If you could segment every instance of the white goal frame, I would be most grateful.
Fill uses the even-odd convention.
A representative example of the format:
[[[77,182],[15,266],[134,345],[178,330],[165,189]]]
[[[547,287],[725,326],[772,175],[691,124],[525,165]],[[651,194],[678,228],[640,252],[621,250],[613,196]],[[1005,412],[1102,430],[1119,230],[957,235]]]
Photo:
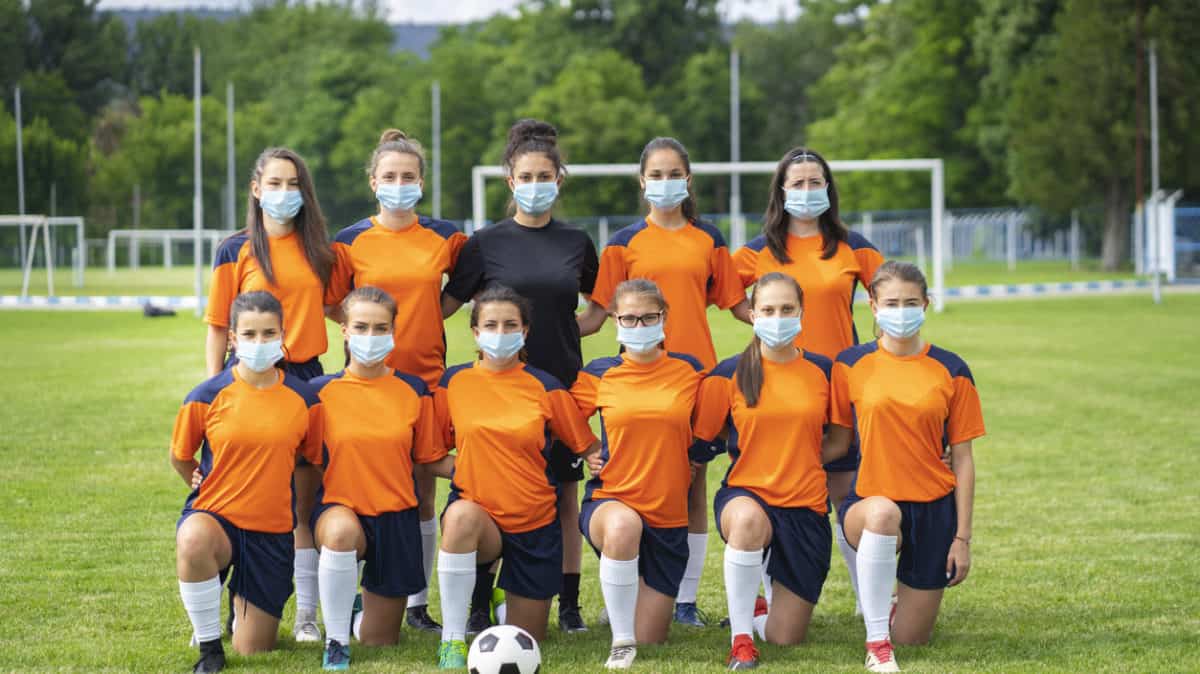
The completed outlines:
[[[944,183],[944,163],[942,158],[855,160],[837,160],[828,162],[833,171],[928,171],[931,175],[932,277],[932,302],[936,313],[944,310],[944,281],[943,250],[947,231],[944,225],[945,198]],[[486,207],[485,179],[490,178],[502,178],[508,176],[503,166],[477,165],[472,168],[472,218],[466,225],[468,235],[473,234],[474,224],[485,223]],[[691,165],[692,175],[725,175],[770,174],[776,170],[777,162],[696,162]],[[569,175],[591,177],[614,176],[634,177],[638,175],[639,165],[635,163],[623,164],[575,164],[568,167]],[[734,227],[738,230],[730,235],[737,242],[745,241],[744,222],[738,213],[732,213]]]
[[[21,261],[23,270],[21,298],[27,298],[34,258],[36,252],[38,233],[42,233],[44,254],[46,262],[49,295],[54,297],[54,258],[50,234],[52,226],[74,227],[76,234],[76,258],[73,262],[73,283],[75,287],[82,287],[84,282],[84,270],[86,263],[85,223],[83,217],[50,217],[43,215],[0,215],[0,227],[31,227],[31,236],[25,251],[25,259]]]

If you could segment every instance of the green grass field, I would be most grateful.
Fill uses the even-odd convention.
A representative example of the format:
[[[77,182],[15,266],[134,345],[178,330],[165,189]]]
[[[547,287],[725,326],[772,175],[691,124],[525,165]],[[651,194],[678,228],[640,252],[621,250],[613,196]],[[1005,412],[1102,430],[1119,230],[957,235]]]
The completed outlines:
[[[186,266],[177,266],[171,269],[159,267],[142,267],[137,270],[121,267],[111,273],[101,267],[87,268],[83,287],[74,287],[71,269],[55,268],[55,294],[63,296],[90,295],[193,295],[193,268]],[[1085,260],[1078,271],[1072,271],[1066,262],[1037,260],[1019,263],[1015,271],[1009,271],[1003,262],[968,260],[960,260],[945,272],[947,287],[988,284],[1012,284],[1060,281],[1081,281],[1127,279],[1135,277],[1131,271],[1106,272],[1101,269],[1097,260]],[[16,295],[20,293],[22,281],[21,269],[3,268],[0,272],[0,295]],[[47,281],[45,268],[39,268],[31,272],[30,295],[47,295]],[[209,276],[207,266],[204,271],[205,289]]]
[[[1200,637],[1200,488],[1200,434],[1195,397],[1200,388],[1200,296],[1170,296],[1157,307],[1146,296],[959,304],[930,320],[925,335],[969,361],[981,393],[989,434],[976,444],[978,483],[972,574],[962,587],[949,591],[932,645],[897,649],[902,668],[919,672],[1196,671],[1196,645]],[[173,527],[187,490],[167,464],[167,446],[175,411],[186,392],[202,378],[203,325],[190,316],[150,320],[133,313],[8,312],[0,314],[0,391],[0,654],[0,671],[187,671],[195,657],[174,574]],[[807,644],[791,649],[763,648],[766,672],[861,672],[863,625],[856,617],[845,572],[837,552]],[[637,671],[684,673],[721,671],[729,643],[726,630],[675,628],[668,646],[639,648]],[[406,632],[398,648],[354,648],[353,672],[432,672],[436,637]],[[598,672],[609,643],[606,628],[568,638],[554,632],[542,645],[546,672]],[[320,649],[284,640],[277,652],[252,658],[230,657],[230,672],[319,671]],[[700,599],[702,609],[724,616],[720,540],[712,535]],[[712,315],[720,355],[741,350],[749,331],[725,315]],[[594,555],[586,553],[582,602],[590,622],[601,607]],[[471,349],[461,314],[448,323],[451,362],[467,359]],[[613,352],[612,328],[584,342],[589,357]],[[726,461],[709,468],[710,492],[715,491]],[[290,604],[282,631],[290,632]]]

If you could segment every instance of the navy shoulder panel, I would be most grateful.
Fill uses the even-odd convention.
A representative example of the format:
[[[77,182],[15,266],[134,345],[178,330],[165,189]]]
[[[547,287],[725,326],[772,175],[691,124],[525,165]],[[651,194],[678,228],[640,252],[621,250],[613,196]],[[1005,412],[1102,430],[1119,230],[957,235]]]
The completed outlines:
[[[617,356],[597,358],[591,361],[585,366],[583,371],[600,379],[610,369],[618,366],[622,363],[622,359],[619,355]]]
[[[951,378],[959,376],[964,376],[974,384],[973,377],[968,366],[958,355],[934,345],[931,345],[927,355],[945,367]]]
[[[315,389],[310,385],[308,381],[289,373],[285,373],[284,380],[284,385],[295,392],[302,397],[309,408],[321,402]]]
[[[234,382],[231,369],[225,369],[198,385],[189,393],[185,399],[184,404],[196,402],[211,404],[219,392]]]
[[[854,231],[850,231],[846,242],[851,249],[852,250],[869,249],[878,251],[877,247],[875,246],[861,234]]]
[[[232,263],[236,263],[241,250],[248,240],[247,233],[237,233],[225,239],[221,242],[218,248],[214,263],[214,269],[224,264]]]
[[[460,232],[456,225],[450,221],[423,216],[418,216],[418,222],[421,226],[431,230],[438,234],[444,239],[448,239],[453,235]]]
[[[852,367],[863,357],[878,350],[878,343],[874,341],[867,343],[853,346],[843,351],[837,356],[836,361]]]
[[[612,235],[607,243],[607,246],[628,246],[633,237],[648,227],[648,223],[643,219],[638,222],[621,229]]]
[[[339,231],[334,238],[334,242],[346,245],[351,245],[358,236],[371,228],[373,224],[369,217]]]
[[[439,387],[444,388],[448,386],[452,378],[460,372],[470,368],[474,365],[473,361],[452,366],[446,369],[439,382]]]
[[[823,355],[807,351],[803,351],[803,355],[804,359],[816,366],[823,372],[827,380],[831,378],[832,360]]]
[[[714,248],[719,248],[726,247],[727,245],[723,235],[720,230],[710,223],[703,220],[698,219],[693,222],[694,226],[708,235],[713,241]]]
[[[699,360],[689,354],[669,351],[667,356],[669,357],[681,360],[692,366],[697,371],[703,371],[704,367]]]
[[[763,235],[759,235],[745,244],[746,247],[756,252],[760,252],[767,247],[767,238]]]
[[[325,386],[334,381],[343,378],[344,370],[335,373],[327,374],[312,379],[308,381],[309,386],[318,394]]]
[[[393,370],[393,376],[409,385],[418,396],[422,396],[430,394],[427,384],[420,378],[410,374],[397,370]]]
[[[717,376],[732,379],[735,375],[738,364],[740,361],[741,354],[726,359],[717,364],[710,373],[709,376]]]
[[[540,382],[547,393],[556,390],[566,390],[566,388],[558,378],[545,371],[527,364],[524,367],[524,371],[532,376]]]

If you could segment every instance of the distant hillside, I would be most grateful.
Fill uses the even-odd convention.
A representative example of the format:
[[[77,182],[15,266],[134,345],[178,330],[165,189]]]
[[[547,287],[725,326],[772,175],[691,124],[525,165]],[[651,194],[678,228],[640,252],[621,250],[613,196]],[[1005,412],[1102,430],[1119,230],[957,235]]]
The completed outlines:
[[[422,58],[428,58],[431,45],[437,38],[444,24],[407,24],[391,24],[394,36],[393,47],[394,51],[408,51],[416,54]],[[124,22],[130,35],[140,21],[153,19],[164,14],[175,13],[167,10],[143,9],[116,9],[108,12]],[[197,8],[179,11],[194,16],[222,21],[235,17],[238,11],[206,8]]]

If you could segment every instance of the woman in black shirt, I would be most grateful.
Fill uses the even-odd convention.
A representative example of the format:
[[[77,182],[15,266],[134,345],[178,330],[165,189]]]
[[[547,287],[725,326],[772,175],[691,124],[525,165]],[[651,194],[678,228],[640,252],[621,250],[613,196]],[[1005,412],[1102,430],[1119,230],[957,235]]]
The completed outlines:
[[[591,323],[603,309],[589,301],[584,315],[576,316],[580,295],[590,299],[600,263],[593,244],[587,233],[552,217],[552,208],[566,172],[557,144],[557,130],[548,123],[526,119],[518,121],[510,130],[504,158],[515,207],[513,216],[477,231],[464,246],[443,295],[443,313],[448,316],[490,284],[507,285],[533,303],[532,321],[526,342],[529,364],[546,371],[570,388],[582,366],[579,322]],[[556,441],[550,451],[551,472],[559,485],[558,500],[564,547],[562,592],[559,597],[559,626],[566,632],[586,631],[578,606],[582,540],[577,524],[579,509],[577,482],[583,478],[583,465],[568,448]],[[473,633],[488,626],[488,604],[491,594],[491,574],[479,573],[467,631]]]

